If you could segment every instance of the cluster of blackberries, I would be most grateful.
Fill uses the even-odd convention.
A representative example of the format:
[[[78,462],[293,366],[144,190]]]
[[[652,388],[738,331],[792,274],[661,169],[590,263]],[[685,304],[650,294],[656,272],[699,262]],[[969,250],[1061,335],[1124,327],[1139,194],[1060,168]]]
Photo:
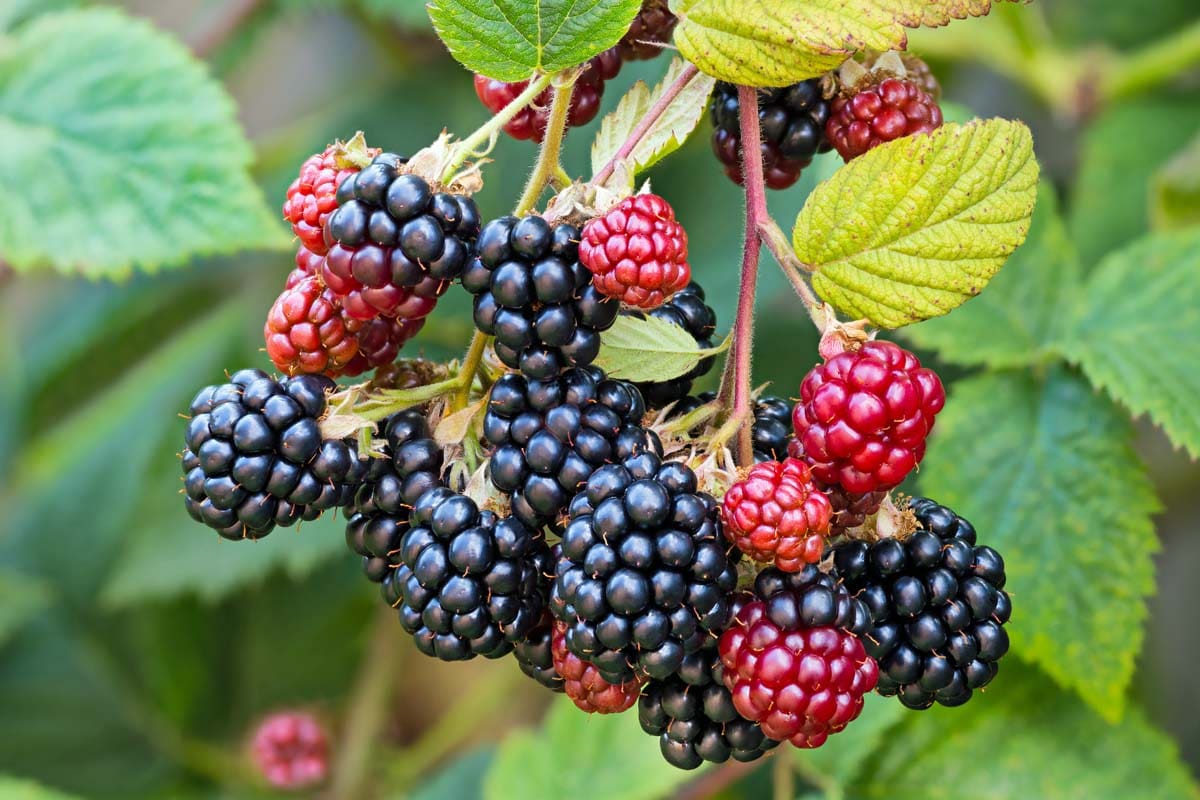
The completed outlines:
[[[763,395],[755,402],[752,432],[755,462],[782,461],[788,454],[788,447],[793,438],[792,423],[792,405],[786,399],[770,395]],[[671,417],[681,417],[716,399],[715,392],[703,392],[698,395],[685,397],[673,406],[670,413]]]

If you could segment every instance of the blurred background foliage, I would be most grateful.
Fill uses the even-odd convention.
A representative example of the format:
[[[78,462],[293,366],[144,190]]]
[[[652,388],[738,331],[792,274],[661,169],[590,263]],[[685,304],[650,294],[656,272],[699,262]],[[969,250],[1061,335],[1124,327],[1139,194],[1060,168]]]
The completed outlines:
[[[98,281],[0,266],[0,355],[9,372],[0,385],[0,769],[0,797],[57,797],[23,780],[87,798],[235,798],[267,796],[242,758],[247,731],[262,714],[284,706],[311,709],[333,729],[336,759],[330,797],[758,797],[770,791],[770,769],[733,767],[693,775],[668,768],[633,717],[588,718],[550,700],[510,662],[443,665],[419,656],[378,602],[332,517],[246,545],[218,541],[188,520],[178,497],[179,416],[196,388],[242,366],[266,367],[260,321],[292,265],[281,221],[247,252],[198,258],[169,271]],[[1030,241],[986,294],[950,317],[913,329],[909,338],[958,390],[919,481],[937,498],[955,505],[1004,462],[1004,448],[1043,448],[1050,459],[1097,431],[1120,443],[1050,465],[1063,491],[1031,495],[1046,508],[1007,509],[999,491],[958,508],[988,536],[988,523],[1017,513],[1028,550],[1005,553],[1044,585],[1064,581],[1096,602],[1043,608],[1038,635],[1064,634],[1064,652],[1046,659],[1032,640],[1022,654],[1055,676],[1010,659],[994,689],[965,709],[903,715],[897,703],[872,703],[863,719],[818,752],[796,757],[795,797],[1188,797],[1200,762],[1198,603],[1200,468],[1143,418],[1124,440],[1125,417],[1042,347],[1055,338],[1060,286],[1155,228],[1195,229],[1200,201],[1200,73],[1130,88],[1111,102],[1076,93],[1081,68],[1175,35],[1200,36],[1195,0],[1160,0],[1148,8],[1122,0],[1047,0],[912,37],[914,50],[929,57],[958,118],[999,115],[1028,121],[1046,182]],[[487,118],[466,74],[437,43],[418,0],[130,0],[117,4],[192,47],[228,91],[256,156],[253,171],[273,215],[301,160],[330,141],[365,129],[370,143],[412,153],[446,128],[464,135]],[[689,228],[694,271],[727,328],[736,296],[742,198],[709,153],[707,122],[682,151],[653,170],[651,179]],[[766,263],[760,285],[755,380],[789,396],[815,359],[815,335],[784,280]],[[511,207],[534,154],[528,143],[500,140],[479,203],[486,219]],[[470,336],[466,293],[450,292],[411,350],[439,360],[457,355]],[[235,248],[242,222],[207,213],[213,197],[162,218],[146,206],[147,248],[157,235],[186,236],[189,224],[229,226]],[[1064,407],[1028,409],[1047,441],[1020,442],[1024,396],[1004,393],[1025,380],[1053,386]],[[0,58],[20,25],[73,0],[0,0]],[[809,190],[838,166],[828,155],[808,169],[798,187],[770,198],[777,220],[793,220]],[[1185,356],[1163,379],[1200,387],[1197,342],[1159,342]],[[606,109],[638,78],[654,83],[665,62],[629,64],[605,92]],[[1089,646],[1130,651],[1114,677],[1096,676]],[[590,137],[585,129],[568,138],[567,169],[583,171]],[[1072,575],[1068,559],[1110,565],[1119,578],[1094,580],[1104,569]],[[1143,621],[1139,603],[1154,571],[1158,587]],[[84,218],[73,233],[103,244]],[[8,150],[5,109],[0,103],[0,150]],[[952,431],[989,432],[977,443]],[[9,191],[37,191],[20,180]]]

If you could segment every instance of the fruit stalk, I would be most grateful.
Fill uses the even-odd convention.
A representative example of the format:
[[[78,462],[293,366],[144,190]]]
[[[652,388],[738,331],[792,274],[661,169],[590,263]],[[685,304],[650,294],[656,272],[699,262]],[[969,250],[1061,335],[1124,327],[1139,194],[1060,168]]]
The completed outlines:
[[[527,213],[535,207],[545,188],[557,174],[560,167],[560,155],[570,110],[571,97],[574,91],[574,79],[555,88],[545,137],[540,150],[538,160],[514,212],[518,217]]]
[[[477,150],[499,134],[500,130],[544,91],[554,78],[554,74],[546,74],[530,82],[529,86],[490,120],[465,139],[457,144],[457,153],[443,171],[442,180],[447,182],[464,162],[474,154]]]

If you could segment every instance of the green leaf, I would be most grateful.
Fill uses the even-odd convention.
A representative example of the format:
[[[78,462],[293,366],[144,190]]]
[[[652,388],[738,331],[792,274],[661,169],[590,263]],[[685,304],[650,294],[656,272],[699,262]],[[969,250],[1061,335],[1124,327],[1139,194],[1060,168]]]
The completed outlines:
[[[428,7],[435,29],[454,57],[471,71],[504,81],[525,80],[536,72],[553,73],[581,64],[617,43],[628,29],[641,6],[640,0],[432,0]]]
[[[642,138],[628,158],[630,164],[629,177],[645,170],[682,146],[704,116],[709,98],[716,81],[710,77],[698,72],[686,85]],[[591,159],[593,172],[599,172],[615,155],[653,105],[660,99],[688,65],[681,59],[675,58],[661,81],[652,92],[643,81],[637,81],[621,99],[617,108],[603,119],[592,146]]]
[[[947,313],[980,292],[1025,238],[1035,202],[1039,172],[1028,127],[1018,122],[996,119],[961,125],[948,124],[929,134],[907,137],[882,145],[850,162],[812,192],[797,220],[793,236],[796,255],[814,270],[813,285],[818,294],[845,314],[889,329]]]
[[[1054,342],[1070,317],[1068,309],[1079,300],[1080,271],[1076,251],[1067,236],[1052,186],[1045,183],[1041,186],[1028,238],[979,297],[948,315],[928,320],[904,329],[904,335],[920,347],[937,350],[943,360],[967,366],[986,365],[996,368],[1012,367],[1039,363],[1054,355]]]
[[[639,317],[623,314],[610,329],[601,334],[601,349],[595,363],[611,377],[632,381],[662,381],[677,377],[690,371],[703,359],[724,351],[729,343],[713,348],[701,348],[694,338],[683,328],[652,316]]]
[[[900,721],[908,715],[907,710],[894,698],[886,698],[872,692],[865,699],[864,709],[860,717],[830,741],[829,745],[814,750],[794,749],[794,756],[800,763],[800,767],[804,774],[815,773],[842,786],[851,783],[871,761],[879,746],[890,737]]]
[[[79,0],[0,0],[0,31],[11,30],[39,15],[72,7],[79,4]]]
[[[1158,546],[1150,516],[1160,509],[1145,470],[1130,446],[1131,428],[1124,415],[1076,374],[1055,366],[1041,379],[1025,373],[991,373],[956,383],[937,422],[920,475],[920,491],[974,522],[981,543],[995,547],[1005,557],[1014,610],[1009,628],[1013,649],[1022,658],[1036,662],[1065,687],[1076,690],[1109,721],[1120,718],[1142,638],[1146,596],[1154,590],[1152,555]]]
[[[671,0],[670,7],[680,19],[673,38],[683,56],[708,74],[728,82],[758,86],[785,86],[833,70],[859,49],[869,48],[879,50],[904,49],[906,41],[905,27],[947,24],[950,20],[985,14],[990,10],[990,0],[898,0],[851,3],[840,0]]]
[[[424,783],[413,794],[406,790],[395,795],[395,800],[461,800],[465,798],[477,798],[481,796],[484,778],[495,758],[495,749],[491,747],[481,747],[457,759],[432,778]]]
[[[1080,166],[1070,198],[1068,228],[1080,252],[1081,262],[1085,268],[1094,267],[1106,254],[1136,239],[1147,231],[1153,178],[1157,170],[1186,145],[1200,127],[1200,104],[1188,97],[1173,101],[1149,98],[1121,102],[1108,109],[1085,129],[1079,153]]]
[[[1135,414],[1146,414],[1165,431],[1169,438],[1195,458],[1200,457],[1200,318],[1200,227],[1178,232],[1153,234],[1107,257],[1089,278],[1078,318],[1060,345],[1095,385],[1103,388]]]
[[[61,793],[44,787],[30,781],[0,775],[0,800],[74,800],[73,796]]]
[[[47,586],[40,580],[28,577],[12,571],[0,568],[0,648],[31,619],[45,607],[50,599]]]
[[[268,211],[247,170],[253,155],[237,124],[231,99],[181,44],[140,21],[108,8],[42,16],[17,30],[0,62],[0,169],[21,191],[0,195],[0,250],[14,267],[22,270],[44,265],[94,276],[125,276],[136,266],[148,270],[182,263],[193,256],[251,248],[288,246],[277,215]]]
[[[669,795],[673,789],[691,780],[695,774],[672,767],[662,758],[656,740],[640,729],[636,712],[605,716],[584,714],[563,696],[551,708],[540,732],[520,731],[509,736],[501,746],[485,780],[483,797],[487,800],[522,800],[528,798],[569,798],[573,800],[651,800]]]
[[[885,745],[871,760],[872,768],[860,773],[860,778],[845,794],[854,799],[919,800],[1013,800],[1018,797],[1041,800],[1182,800],[1197,797],[1196,787],[1170,738],[1152,727],[1139,709],[1131,709],[1120,725],[1107,724],[1090,710],[1035,671],[1006,663],[995,682],[963,708],[938,708],[906,716],[905,722],[888,736]]]
[[[1200,224],[1200,135],[1198,135],[1157,173],[1153,181],[1150,213],[1153,226],[1159,229],[1171,229]]]

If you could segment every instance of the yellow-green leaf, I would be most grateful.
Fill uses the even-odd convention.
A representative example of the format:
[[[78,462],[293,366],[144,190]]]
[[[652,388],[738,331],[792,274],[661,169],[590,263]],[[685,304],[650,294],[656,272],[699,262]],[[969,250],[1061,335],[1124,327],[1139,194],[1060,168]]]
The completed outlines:
[[[690,371],[704,358],[724,351],[728,343],[712,348],[701,348],[694,338],[685,329],[655,317],[640,317],[622,314],[613,326],[601,335],[601,349],[595,363],[611,377],[632,381],[663,381],[682,375]]]
[[[841,312],[886,328],[894,328],[947,313],[981,291],[1027,235],[1035,202],[1039,171],[1029,129],[1022,123],[996,119],[960,125],[948,124],[930,134],[907,137],[881,146],[850,162],[812,192],[798,218],[793,236],[797,256],[814,269],[814,289]]]
[[[1200,135],[1196,135],[1188,145],[1159,170],[1153,181],[1150,214],[1154,227],[1160,229],[1172,229],[1200,224]]]

